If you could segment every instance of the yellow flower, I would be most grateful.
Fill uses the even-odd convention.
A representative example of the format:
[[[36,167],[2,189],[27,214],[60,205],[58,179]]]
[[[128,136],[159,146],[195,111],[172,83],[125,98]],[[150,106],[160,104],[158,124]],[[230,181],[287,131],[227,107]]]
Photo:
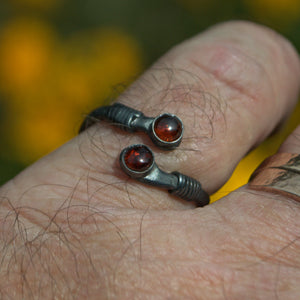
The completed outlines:
[[[90,109],[96,104],[100,104],[111,92],[113,87],[118,84],[131,81],[136,74],[140,72],[142,67],[141,60],[141,53],[137,42],[131,37],[118,29],[108,28],[102,28],[78,33],[69,40],[65,45],[64,67],[69,69],[64,71],[64,77],[61,83],[61,87],[68,99],[76,99],[85,105],[83,107]],[[87,96],[87,90],[82,88],[83,96],[74,86],[77,81],[79,87],[88,86],[88,90],[91,94]],[[75,70],[81,70],[80,75],[76,74]]]
[[[21,108],[17,107],[12,111],[10,120],[9,133],[13,146],[13,153],[18,159],[24,163],[30,163],[58,147],[61,143],[66,141],[68,137],[71,138],[70,129],[76,121],[69,113],[68,108],[62,101],[62,105],[53,101],[52,105],[43,105],[41,104],[32,108],[30,106],[31,99],[26,99],[28,104],[28,105]],[[73,121],[73,124],[68,123]]]
[[[16,20],[8,24],[6,28],[2,31],[0,49],[0,83],[2,91],[6,93],[8,100],[5,104],[8,112],[5,127],[11,130],[7,133],[15,155],[22,162],[29,163],[59,146],[75,135],[83,115],[95,107],[101,105],[116,84],[127,82],[142,69],[141,54],[138,46],[134,39],[116,29],[106,29],[92,30],[76,34],[69,40],[59,42],[49,27],[36,20]]]
[[[43,22],[31,19],[17,19],[6,24],[0,35],[0,85],[2,90],[9,94],[24,93],[34,90],[43,78],[44,74],[46,74],[51,62],[51,55],[53,50],[55,37],[51,29]]]

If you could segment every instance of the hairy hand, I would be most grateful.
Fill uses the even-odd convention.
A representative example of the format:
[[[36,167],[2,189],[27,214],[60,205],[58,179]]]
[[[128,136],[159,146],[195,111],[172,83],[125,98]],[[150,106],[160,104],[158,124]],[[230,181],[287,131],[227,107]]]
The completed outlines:
[[[118,167],[118,157],[121,149],[134,143],[148,143],[155,154],[157,164],[165,171],[178,171],[198,179],[206,191],[212,193],[224,184],[241,158],[270,134],[278,124],[288,116],[297,101],[300,75],[300,64],[296,52],[286,40],[267,28],[244,22],[231,22],[216,26],[174,48],[163,57],[123,94],[117,100],[142,111],[149,116],[155,116],[163,112],[175,113],[182,119],[185,129],[183,141],[178,149],[168,152],[157,149],[144,134],[128,134],[104,122],[97,124],[54,152],[35,163],[1,188],[0,233],[0,299],[242,299],[300,299],[300,256],[300,206],[296,201],[280,196],[251,190],[245,186],[209,206],[196,209],[162,190],[144,185],[128,178]],[[279,151],[300,153],[300,126]]]

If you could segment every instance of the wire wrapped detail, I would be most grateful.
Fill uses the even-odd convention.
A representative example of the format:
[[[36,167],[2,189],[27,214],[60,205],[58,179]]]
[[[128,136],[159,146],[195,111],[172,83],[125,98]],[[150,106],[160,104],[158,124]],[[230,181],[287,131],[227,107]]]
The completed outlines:
[[[120,165],[123,171],[132,178],[146,184],[163,188],[168,190],[168,192],[184,200],[194,202],[198,206],[204,206],[210,203],[209,195],[202,189],[201,184],[195,179],[178,172],[169,173],[165,172],[158,167],[155,162],[153,152],[146,146],[142,144],[132,145],[122,150],[119,160],[120,161]]]

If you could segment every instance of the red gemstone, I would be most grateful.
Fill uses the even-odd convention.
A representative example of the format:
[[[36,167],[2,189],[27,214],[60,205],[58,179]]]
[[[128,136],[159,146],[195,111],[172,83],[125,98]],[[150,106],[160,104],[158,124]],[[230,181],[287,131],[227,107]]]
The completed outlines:
[[[175,141],[181,136],[182,130],[182,125],[179,119],[175,117],[168,115],[162,115],[162,116],[158,118],[155,122],[154,126],[154,130],[157,136],[162,140],[166,142],[171,142]]]
[[[141,145],[138,145],[128,149],[124,156],[124,160],[127,167],[132,170],[141,172],[146,170],[152,165],[153,161],[153,156],[150,150],[146,147]]]

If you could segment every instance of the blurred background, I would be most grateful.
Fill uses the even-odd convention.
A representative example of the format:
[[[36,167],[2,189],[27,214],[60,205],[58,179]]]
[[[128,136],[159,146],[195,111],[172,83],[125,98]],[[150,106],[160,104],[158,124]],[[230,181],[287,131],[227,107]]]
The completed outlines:
[[[233,19],[244,19],[265,24],[280,32],[293,42],[296,47],[300,50],[300,0],[153,0],[149,1],[135,0],[1,0],[0,7],[0,185],[8,180],[29,164],[53,150],[76,135],[85,113],[118,94],[144,70],[172,46],[218,22]],[[280,131],[242,161],[228,183],[212,197],[215,200],[247,182],[250,174],[261,161],[275,151],[283,140],[300,121],[300,109],[299,105],[290,119]]]

